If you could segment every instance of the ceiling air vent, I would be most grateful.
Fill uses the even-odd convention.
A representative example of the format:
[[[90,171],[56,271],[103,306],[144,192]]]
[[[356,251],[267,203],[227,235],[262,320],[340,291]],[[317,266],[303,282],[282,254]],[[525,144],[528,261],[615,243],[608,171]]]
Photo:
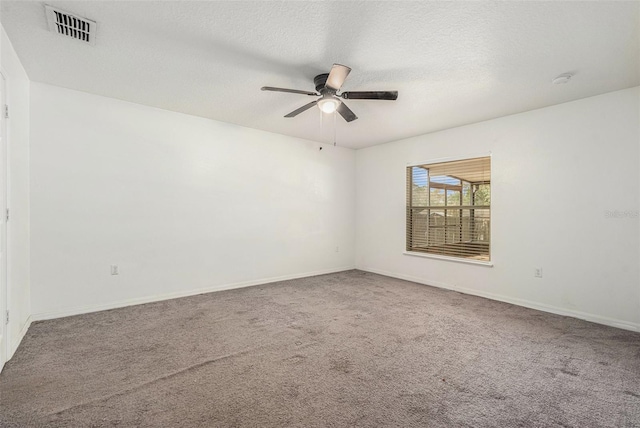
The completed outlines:
[[[63,36],[68,37],[93,45],[95,44],[95,40],[96,22],[78,16],[70,13],[59,10],[45,4],[46,14],[50,31]]]

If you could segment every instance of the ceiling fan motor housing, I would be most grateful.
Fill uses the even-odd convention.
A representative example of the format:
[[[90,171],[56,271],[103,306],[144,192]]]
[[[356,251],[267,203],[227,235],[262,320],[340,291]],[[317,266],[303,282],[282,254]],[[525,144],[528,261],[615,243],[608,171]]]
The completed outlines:
[[[327,92],[331,90],[325,87],[325,86],[329,73],[323,73],[325,74],[320,74],[316,76],[315,75],[314,82],[317,93],[318,92],[321,94],[325,94],[323,93]]]

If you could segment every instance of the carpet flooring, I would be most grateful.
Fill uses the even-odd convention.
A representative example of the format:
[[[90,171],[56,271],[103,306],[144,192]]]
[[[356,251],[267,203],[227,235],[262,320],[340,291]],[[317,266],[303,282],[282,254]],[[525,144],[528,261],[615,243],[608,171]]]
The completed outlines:
[[[640,427],[640,334],[360,271],[338,273],[202,295],[34,323],[14,356],[0,375],[0,427],[506,427]]]

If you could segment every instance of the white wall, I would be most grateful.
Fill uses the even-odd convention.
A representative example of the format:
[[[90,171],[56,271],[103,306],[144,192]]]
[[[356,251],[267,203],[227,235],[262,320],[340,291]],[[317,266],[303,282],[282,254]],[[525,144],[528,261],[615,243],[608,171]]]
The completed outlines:
[[[9,348],[9,357],[12,356],[30,323],[30,292],[29,241],[29,98],[30,82],[3,28],[0,27],[0,68],[6,80],[7,103],[10,107],[10,117],[7,122],[8,193],[8,206],[11,212],[11,218],[7,225],[8,301],[8,307],[11,312],[10,322],[8,326]]]
[[[326,145],[322,151],[316,143],[37,83],[31,83],[31,237],[32,307],[34,320],[232,286],[354,268],[355,152]],[[119,265],[119,276],[110,275],[111,264]]]
[[[359,268],[640,331],[640,221],[638,217],[640,186],[640,91],[634,88],[365,149],[355,152],[315,143],[32,82],[31,87],[31,278],[33,318],[40,319],[232,286],[351,268],[354,264]],[[405,167],[409,163],[492,152],[492,254],[493,268],[404,255]],[[543,267],[544,279],[533,278],[533,267]],[[632,214],[625,217],[606,217],[607,210]],[[118,264],[121,272],[117,277],[109,274],[109,265]]]
[[[362,269],[507,301],[640,331],[640,221],[639,217],[640,171],[640,91],[637,87],[546,108],[364,149],[357,152],[357,236],[356,266]],[[442,158],[479,154],[492,152],[492,256],[494,268],[405,255],[405,169],[407,164]],[[625,218],[607,218],[606,211],[630,212]],[[543,267],[543,278],[533,278],[534,267]]]

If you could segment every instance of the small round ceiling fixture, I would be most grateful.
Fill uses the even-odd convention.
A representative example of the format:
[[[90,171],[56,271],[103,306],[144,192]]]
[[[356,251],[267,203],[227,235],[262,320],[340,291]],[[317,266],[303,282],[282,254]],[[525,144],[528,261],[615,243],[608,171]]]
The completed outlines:
[[[324,97],[317,102],[318,106],[322,112],[327,113],[331,113],[335,112],[339,105],[340,101],[334,98],[330,97]]]
[[[569,82],[573,76],[573,74],[569,73],[563,73],[552,80],[552,83],[557,85],[558,84],[565,84]]]

